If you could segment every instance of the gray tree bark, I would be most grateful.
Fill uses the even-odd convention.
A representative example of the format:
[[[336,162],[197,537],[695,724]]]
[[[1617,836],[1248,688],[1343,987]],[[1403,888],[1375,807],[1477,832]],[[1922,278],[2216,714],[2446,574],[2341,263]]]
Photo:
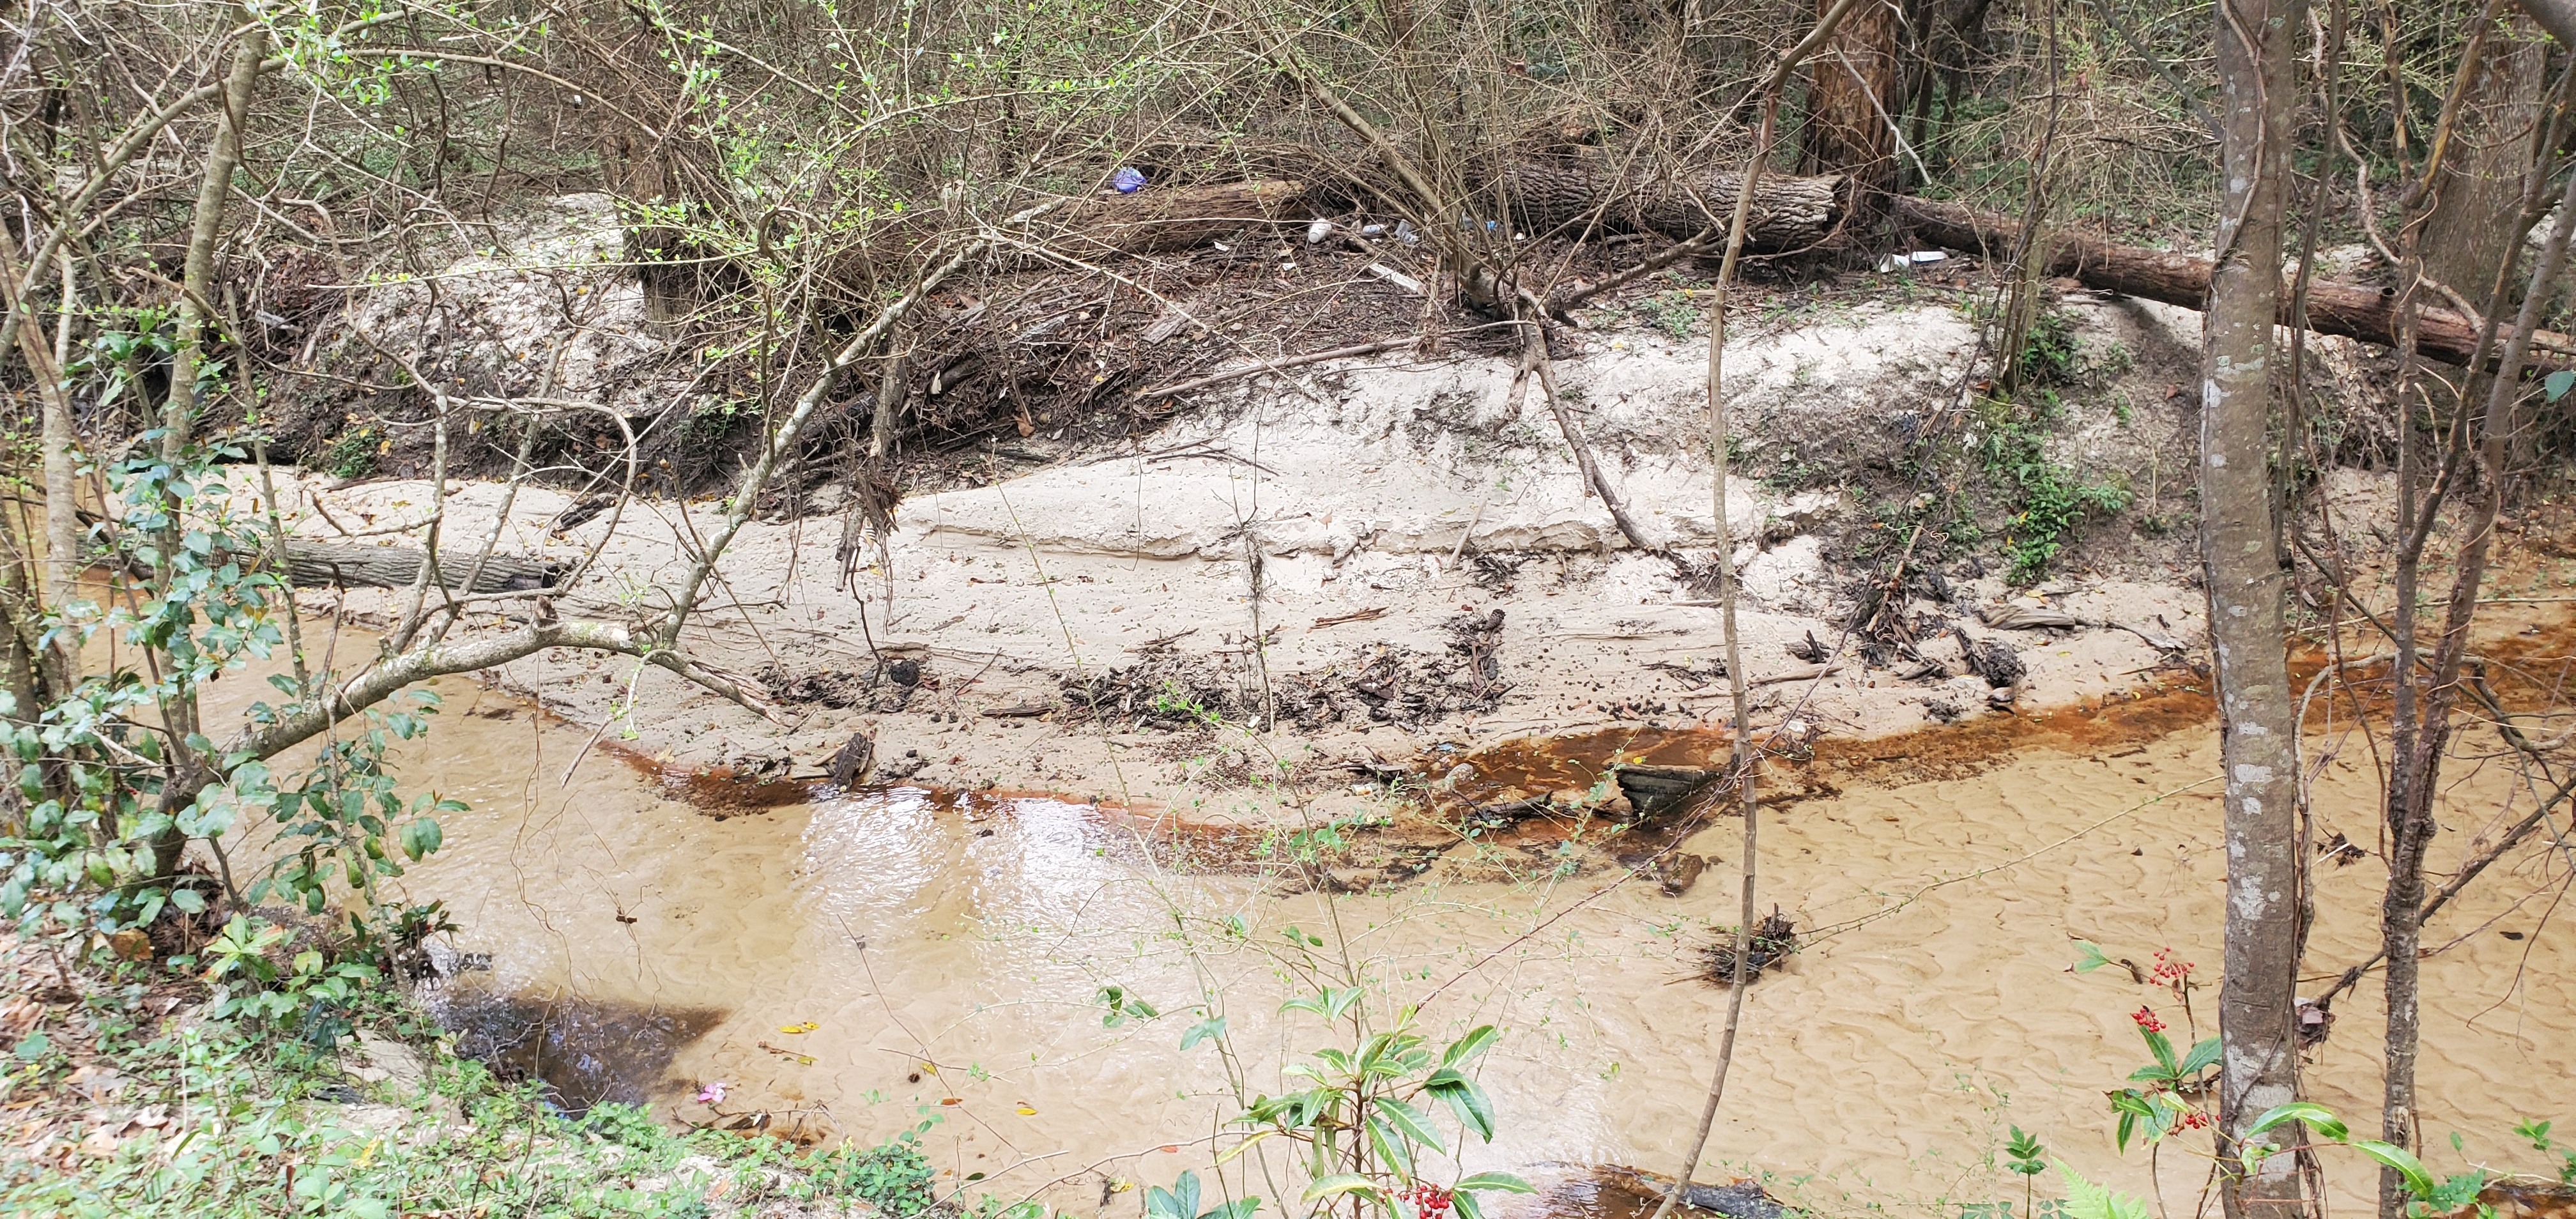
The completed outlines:
[[[2499,28],[2491,32],[2472,71],[2451,138],[2453,149],[2437,173],[2437,197],[2423,231],[2421,254],[2426,273],[2478,301],[2493,280],[2504,257],[2521,242],[2525,230],[2517,220],[2532,162],[2530,145],[2543,114],[2546,45],[2533,21],[2508,14]],[[2481,309],[2501,310],[2501,303],[2480,302]]]
[[[2271,497],[2270,406],[2274,330],[2281,286],[2284,159],[2296,86],[2294,35],[2300,27],[2303,0],[2219,0],[2216,39],[2221,92],[2222,219],[2206,314],[2200,435],[2201,545],[2221,717],[2227,874],[2220,1022],[2223,1056],[2218,1108],[2222,1201],[2228,1219],[2292,1219],[2301,1213],[2299,1179],[2292,1154],[2270,1155],[2246,1175],[2227,1167],[2244,1130],[2265,1111],[2297,1096],[2299,1059],[2293,1029],[2300,903],[2292,705],[2283,619],[2283,576]]]
[[[233,176],[240,163],[241,132],[256,85],[266,47],[265,29],[250,23],[236,45],[222,96],[222,109],[195,204],[184,263],[170,386],[164,405],[162,449],[165,459],[175,461],[187,442],[196,408],[195,381],[201,364],[204,335],[210,316],[214,252]]]

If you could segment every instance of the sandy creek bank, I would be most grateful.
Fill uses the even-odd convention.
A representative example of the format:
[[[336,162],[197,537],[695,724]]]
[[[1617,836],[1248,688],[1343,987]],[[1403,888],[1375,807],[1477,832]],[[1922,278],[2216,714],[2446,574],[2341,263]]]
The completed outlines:
[[[1436,748],[1625,725],[1686,726],[1710,720],[1725,700],[1712,580],[1626,544],[1584,482],[1538,394],[1513,398],[1506,359],[1346,360],[1287,382],[1236,383],[1150,434],[1088,445],[1039,437],[982,455],[972,486],[908,496],[888,537],[864,539],[856,575],[844,582],[839,515],[756,520],[739,536],[685,642],[707,660],[771,677],[794,722],[785,731],[664,672],[568,651],[528,658],[489,676],[679,769],[810,778],[854,730],[876,734],[881,775],[948,789],[1043,791],[1220,823],[1358,812],[1369,796],[1319,781],[1330,767],[1417,761]],[[2049,441],[2073,475],[2131,485],[2137,512],[2092,522],[2036,588],[2006,587],[1993,547],[1941,541],[1984,507],[1907,463],[1926,460],[1911,440],[1952,403],[1976,335],[1948,306],[1871,305],[1759,327],[1730,354],[1732,409],[1745,454],[1726,503],[1745,597],[1745,653],[1764,726],[1799,714],[1827,736],[1870,736],[1998,714],[1998,697],[1961,651],[1968,638],[2008,646],[2022,663],[2015,707],[2062,707],[2155,686],[2162,642],[2194,643],[2201,600],[2169,517],[2182,500],[2173,458],[2188,449],[2187,413],[2164,391],[2192,348],[2170,310],[2072,302],[2094,351],[2119,351],[2127,372],[2090,389]],[[1562,372],[1593,444],[1647,531],[1704,567],[1713,541],[1699,344],[1631,326],[1589,332]],[[599,547],[594,573],[554,598],[569,613],[614,617],[666,595],[724,505],[648,500],[556,530],[573,492],[529,486],[500,523],[500,553],[559,560]],[[422,519],[432,499],[424,481],[335,484],[313,477],[282,496],[295,532],[318,540]],[[1863,657],[1842,631],[1853,605],[1904,556],[1905,587],[1892,610],[1922,642],[1922,657]],[[447,537],[479,539],[494,526],[505,488],[458,481],[445,502]],[[382,615],[391,593],[304,594],[307,610]],[[2014,608],[2063,614],[2052,630],[1988,627],[1991,615]],[[921,666],[918,687],[898,688],[880,669],[900,660]],[[1812,636],[1835,660],[1831,674],[1792,652]],[[1307,794],[1283,802],[1265,781],[1298,778]],[[1246,735],[1271,710],[1282,731]]]

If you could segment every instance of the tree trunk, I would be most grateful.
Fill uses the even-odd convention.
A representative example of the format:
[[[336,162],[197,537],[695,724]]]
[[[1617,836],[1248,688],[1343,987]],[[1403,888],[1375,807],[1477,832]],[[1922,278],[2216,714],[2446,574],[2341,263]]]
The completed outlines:
[[[76,305],[70,255],[60,252],[62,296],[55,306],[57,323],[49,350],[41,326],[26,323],[17,330],[18,345],[36,385],[45,508],[41,576],[33,580],[18,611],[32,624],[46,608],[68,604],[80,567],[80,523],[76,497],[76,459],[71,404],[63,369],[68,361],[72,321]],[[67,638],[29,656],[44,669],[48,689],[68,690],[77,677],[78,651]],[[21,281],[22,271],[6,244],[0,244],[0,295]],[[4,301],[11,313],[33,313],[33,303],[21,297]]]
[[[2503,310],[2507,304],[2478,300],[2496,278],[2502,259],[2520,243],[2524,233],[2517,218],[2525,191],[2534,127],[2542,118],[2546,47],[2530,19],[2510,16],[2484,41],[2484,52],[2473,67],[2451,135],[2452,154],[2445,157],[2436,183],[2437,195],[2419,247],[2425,274],[2465,294],[2482,309]]]
[[[2517,7],[2547,30],[2565,46],[2576,48],[2576,0],[2519,0]]]
[[[1893,117],[1899,105],[1897,63],[1898,14],[1893,3],[1866,3],[1853,12],[1809,65],[1808,109],[1803,161],[1808,172],[1846,175],[1860,188],[1855,204],[1867,208],[1894,188],[1897,165]],[[1818,0],[1819,13],[1832,6],[1833,0]]]
[[[197,407],[195,381],[202,358],[204,335],[212,316],[214,251],[233,176],[239,165],[241,134],[266,48],[265,29],[252,22],[235,47],[215,133],[204,168],[186,247],[178,312],[178,332],[172,360],[171,380],[163,411],[161,447],[164,459],[175,462],[187,443]]]
[[[176,341],[163,411],[160,447],[164,461],[176,468],[184,458],[198,406],[194,387],[208,323],[212,320],[213,258],[233,175],[239,164],[241,138],[266,48],[265,30],[245,12],[235,11],[247,25],[235,47],[222,99],[223,105],[195,204],[183,268]],[[201,764],[191,750],[173,750],[161,811],[175,819],[170,827],[152,836],[154,879],[174,876],[188,837],[174,823],[181,806],[173,803],[176,793],[199,787]],[[198,709],[194,689],[182,680],[160,703],[164,721],[175,739],[188,740],[198,733]],[[175,529],[164,531],[160,543],[166,553],[176,552]]]
[[[2489,558],[2505,485],[2507,440],[2517,433],[2528,330],[2547,306],[2576,229],[2576,178],[2571,178],[2519,306],[2517,337],[2506,343],[2466,439],[2474,446],[2475,498],[2465,523],[2443,624],[2428,673],[2416,674],[2411,596],[2400,598],[2397,657],[2401,703],[2392,736],[2394,759],[2386,796],[2390,878],[2382,903],[2382,952],[2387,964],[2383,1139],[2421,1151],[2415,1082],[2421,1030],[2419,950],[2426,903],[2425,858],[2440,826],[2431,808],[2454,709],[2461,696],[2470,629]],[[2401,1219],[2411,1198],[2395,1170],[2382,1169],[2379,1212],[2383,1219]],[[2412,594],[2419,550],[2400,553],[2402,588]],[[2426,503],[2419,521],[2438,520],[2442,504]],[[2420,697],[2420,711],[2404,705],[2410,695]]]
[[[2075,278],[2088,287],[2199,310],[2210,301],[2214,263],[2196,256],[2117,245],[2062,230],[2051,234],[2054,249],[2046,273]],[[2317,281],[2311,283],[2306,311],[2309,330],[2394,346],[2397,342],[2400,318],[2395,295],[2373,286]],[[1919,237],[1941,246],[1999,256],[2010,252],[2019,221],[1952,203],[1905,197],[1896,202],[1897,217]],[[2418,349],[2427,356],[2462,365],[2476,357],[2478,325],[2465,315],[2445,309],[2423,308],[2416,319]],[[2567,366],[2576,352],[2576,337],[2537,330],[2531,335],[2536,366]],[[2289,299],[2275,293],[2277,320],[2286,325],[2292,321]],[[2515,333],[2508,325],[2499,330],[2499,345]]]
[[[2221,255],[2211,272],[2205,323],[2200,468],[2202,554],[2221,717],[2227,875],[2220,1024],[2223,1053],[2218,1126],[2223,1205],[2228,1219],[2296,1219],[2301,1185],[2291,1153],[2270,1155],[2243,1176],[2227,1167],[2246,1127],[2265,1111],[2297,1097],[2299,1060],[2294,1031],[2300,893],[2292,707],[2283,626],[2283,579],[2271,493],[2269,429],[2274,329],[2280,310],[2284,159],[2296,81],[2292,36],[2299,27],[2301,0],[2221,0],[2216,40],[2222,103],[2222,217],[2215,245]]]
[[[1593,159],[1525,162],[1509,166],[1492,186],[1504,195],[1513,214],[1533,233],[1570,225],[1577,232],[1598,215],[1598,232],[1654,232],[1679,238],[1726,229],[1729,216],[1711,209],[1728,208],[1740,192],[1742,176],[1733,170],[1704,173],[1685,186],[1661,177],[1634,173],[1623,179],[1616,170]],[[1749,250],[1775,252],[1812,246],[1823,241],[1840,221],[1844,179],[1834,175],[1804,177],[1766,173],[1758,176],[1745,242]]]

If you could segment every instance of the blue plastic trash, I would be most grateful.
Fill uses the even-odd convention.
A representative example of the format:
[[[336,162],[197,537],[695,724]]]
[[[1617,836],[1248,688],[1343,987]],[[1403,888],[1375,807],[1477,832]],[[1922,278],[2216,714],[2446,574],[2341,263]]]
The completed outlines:
[[[1142,172],[1132,167],[1121,167],[1112,175],[1111,184],[1118,193],[1125,194],[1137,192],[1147,181]]]

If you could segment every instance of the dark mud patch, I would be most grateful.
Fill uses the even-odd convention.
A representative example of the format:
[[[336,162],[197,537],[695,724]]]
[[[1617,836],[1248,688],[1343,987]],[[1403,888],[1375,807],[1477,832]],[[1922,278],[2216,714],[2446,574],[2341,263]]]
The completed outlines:
[[[601,1103],[646,1104],[675,1085],[666,1075],[676,1055],[723,1021],[727,1013],[715,1009],[652,1007],[581,998],[543,1000],[471,990],[438,993],[427,1006],[457,1038],[458,1053],[481,1062],[506,1081],[543,1080],[555,1105],[576,1116]]]
[[[1569,1175],[1542,1190],[1533,1213],[1556,1219],[1649,1219],[1673,1185],[1670,1177],[1620,1165],[1592,1166],[1563,1166]],[[1687,1210],[1739,1219],[1784,1219],[1792,1212],[1753,1181],[1726,1183],[1693,1182],[1681,1200]]]
[[[811,802],[823,794],[827,785],[821,780],[788,777],[782,765],[767,768],[722,766],[692,768],[675,766],[621,743],[601,741],[594,748],[619,760],[657,784],[664,796],[713,815],[717,820]]]
[[[720,820],[735,814],[761,811],[811,802],[824,790],[821,782],[774,777],[722,766],[678,771],[658,766],[655,772],[667,795],[713,814]]]

